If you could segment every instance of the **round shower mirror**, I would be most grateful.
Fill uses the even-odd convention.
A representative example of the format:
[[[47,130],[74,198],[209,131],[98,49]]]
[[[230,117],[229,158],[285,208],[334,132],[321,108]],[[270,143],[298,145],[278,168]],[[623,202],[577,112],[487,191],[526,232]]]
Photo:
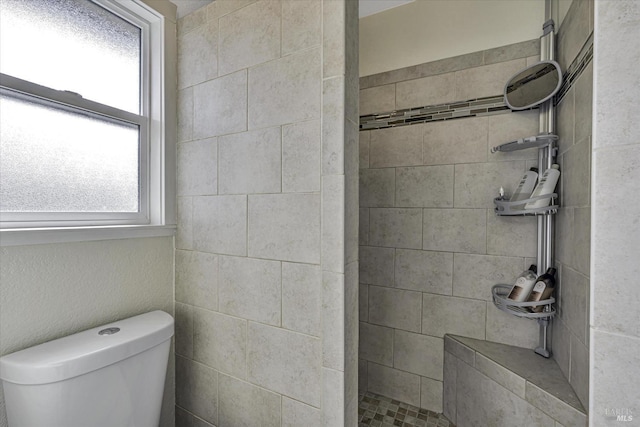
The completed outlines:
[[[528,67],[511,78],[506,85],[504,93],[505,97],[505,101],[509,108],[513,110],[524,110],[538,105],[552,98],[559,91],[562,81],[562,75],[559,64],[554,61],[542,61]]]

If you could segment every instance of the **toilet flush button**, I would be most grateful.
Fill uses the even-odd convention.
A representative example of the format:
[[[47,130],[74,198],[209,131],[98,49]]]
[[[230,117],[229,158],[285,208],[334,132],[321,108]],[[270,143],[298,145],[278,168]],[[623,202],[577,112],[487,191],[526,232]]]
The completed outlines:
[[[116,333],[120,331],[120,328],[114,327],[109,328],[103,329],[99,331],[99,335],[111,335]]]

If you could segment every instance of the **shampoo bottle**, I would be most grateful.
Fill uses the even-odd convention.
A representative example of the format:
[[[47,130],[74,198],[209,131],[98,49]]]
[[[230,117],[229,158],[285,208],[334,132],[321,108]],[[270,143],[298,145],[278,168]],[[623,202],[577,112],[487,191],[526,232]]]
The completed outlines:
[[[537,269],[535,265],[531,265],[528,270],[524,271],[516,280],[507,298],[517,302],[522,302],[526,301],[536,282],[536,277]]]
[[[533,167],[528,171],[527,171],[521,179],[518,186],[515,191],[512,195],[509,201],[512,202],[529,198],[533,191],[538,177],[538,168]],[[512,207],[512,209],[524,209],[524,204]]]
[[[553,164],[550,168],[545,171],[535,188],[535,189],[531,195],[531,198],[548,194],[552,194],[556,186],[560,176],[559,165]],[[536,200],[525,204],[525,209],[530,209],[541,208],[549,205],[551,198],[546,198],[544,199]]]
[[[530,295],[527,299],[527,302],[536,302],[545,300],[549,298],[555,289],[555,278],[556,268],[549,268],[546,273],[537,278]],[[542,311],[544,306],[531,307],[531,311],[538,312]]]

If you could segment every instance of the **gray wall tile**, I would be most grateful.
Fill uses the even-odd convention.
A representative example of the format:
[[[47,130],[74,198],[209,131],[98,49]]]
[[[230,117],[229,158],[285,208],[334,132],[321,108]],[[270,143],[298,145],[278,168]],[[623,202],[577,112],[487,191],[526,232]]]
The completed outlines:
[[[427,165],[487,162],[488,117],[477,117],[429,123],[424,125],[423,164]]]
[[[177,123],[177,142],[184,142],[192,139],[193,131],[193,88],[189,87],[182,90],[178,91],[178,100]]]
[[[444,365],[443,398],[443,413],[452,423],[456,424],[456,398],[457,392],[456,387],[457,377],[457,358],[445,350],[444,357]]]
[[[219,380],[219,426],[253,426],[258,425],[266,427],[281,427],[281,396],[264,389],[220,373]]]
[[[359,284],[359,320],[364,322],[368,321],[368,285]]]
[[[397,168],[395,181],[396,189],[395,202],[397,207],[453,207],[454,195],[454,166],[450,165],[445,165],[441,166],[427,166],[417,167]]]
[[[591,148],[589,142],[574,145],[568,151],[564,153],[560,179],[562,180],[562,200],[563,206],[587,206],[590,202],[590,174],[591,176],[590,160]]]
[[[455,72],[456,84],[456,100],[466,100],[484,97],[499,95],[503,93],[506,82],[514,75],[526,66],[526,60],[524,58],[463,70]]]
[[[197,139],[243,131],[247,130],[247,70],[242,70],[235,73],[202,83],[194,87],[194,103],[193,138]]]
[[[359,359],[358,370],[358,381],[359,393],[363,393],[367,391],[368,387],[368,374],[367,361],[363,359]]]
[[[495,307],[493,303],[487,303],[486,330],[486,340],[515,346],[534,349],[539,345],[539,329],[537,324],[529,319],[520,318],[504,312]]]
[[[486,253],[486,210],[482,209],[424,209],[423,249],[427,250],[455,252]]]
[[[285,55],[300,50],[315,46],[320,45],[322,41],[322,4],[319,2],[302,2],[295,0],[282,0],[282,54]]]
[[[316,120],[284,126],[282,132],[282,192],[313,192],[320,191],[320,152],[321,148],[320,133],[320,123]]]
[[[218,256],[216,255],[200,252],[177,250],[175,254],[175,297],[176,301],[214,310],[218,309]]]
[[[369,241],[371,245],[404,248],[420,249],[422,246],[422,210],[413,208],[400,209],[396,208],[372,208],[370,211],[370,228]]]
[[[247,227],[246,223],[247,201],[247,196],[210,196],[206,197],[196,197],[193,201],[193,213],[194,249],[202,251],[233,255],[246,255],[247,251],[246,245]]]
[[[640,222],[637,215],[640,210],[640,198],[625,198],[625,209],[619,209],[621,183],[626,183],[627,195],[638,194],[640,179],[640,145],[636,144],[614,150],[596,150],[595,161],[595,175],[598,179],[594,184],[594,215],[592,219],[594,250],[593,248],[594,275],[603,274],[607,279],[606,285],[596,284],[593,293],[592,312],[592,324],[607,331],[639,337],[637,326],[640,322],[640,311],[636,309],[640,304],[640,295],[635,291],[634,278],[640,276],[640,268],[637,261],[638,247],[637,243],[640,239]]]
[[[539,134],[539,113],[537,109],[531,111],[520,111],[497,115],[489,116],[489,129],[488,150],[502,144],[522,138]],[[488,153],[488,160],[489,162],[511,160],[537,159],[537,149],[528,149],[520,151]]]
[[[393,367],[405,371],[418,374],[435,380],[442,381],[443,377],[443,360],[444,348],[443,339],[420,334],[412,333],[399,330],[395,330],[393,340]]]
[[[550,415],[556,420],[566,426],[582,426],[587,424],[587,418],[585,414],[580,412],[559,399],[553,396],[530,382],[526,383],[526,400],[538,408],[545,408],[546,413]]]
[[[525,388],[526,380],[522,377],[507,369],[499,364],[479,353],[476,353],[475,366],[477,370],[512,392],[524,400],[525,397]]]
[[[258,128],[296,122],[320,117],[321,85],[321,61],[319,48],[312,48],[251,68],[249,74],[248,120],[250,129]]]
[[[507,426],[515,420],[522,420],[533,426],[554,426],[554,420],[544,413],[498,384],[464,363],[459,362],[457,376],[457,425],[483,425]]]
[[[349,122],[345,119],[346,114],[345,101],[346,94],[345,87],[345,78],[341,76],[327,79],[322,82],[322,175],[345,174],[345,150],[346,142],[345,137]]]
[[[589,22],[589,1],[572,2],[572,3],[557,33],[557,41],[558,61],[562,69],[566,70],[579,52],[590,33]]]
[[[369,168],[369,160],[370,154],[369,156],[370,146],[370,131],[360,131],[359,134],[359,168],[364,169]]]
[[[177,150],[177,195],[213,195],[217,194],[218,156],[218,146],[216,137],[203,140],[183,143],[178,145]]]
[[[425,106],[443,104],[456,101],[461,99],[456,98],[455,87],[455,77],[453,73],[447,73],[438,75],[396,83],[397,90],[396,97],[397,109],[411,108]]]
[[[362,359],[391,367],[393,366],[394,352],[394,330],[390,328],[374,325],[367,323],[361,322],[359,326],[360,331],[359,342],[359,357]]]
[[[640,340],[601,331],[594,328],[592,332],[591,347],[593,363],[590,380],[593,394],[590,398],[600,410],[592,411],[590,417],[593,423],[606,425],[611,422],[604,409],[609,408],[637,408],[637,402],[640,402],[640,390],[637,385],[637,376],[629,373],[636,373],[640,359]],[[636,412],[632,410],[635,422]]]
[[[395,195],[395,177],[396,173],[394,168],[385,168],[383,169],[365,169],[360,171],[360,176],[359,183],[360,187],[359,196],[359,207],[393,207]]]
[[[360,263],[359,279],[361,283],[378,285],[390,287],[394,284],[394,257],[395,249],[391,248],[381,248],[377,247],[361,246],[359,251]]]
[[[193,316],[193,312],[194,308],[190,305],[175,302],[175,354],[188,358],[193,358],[193,337],[194,333]]]
[[[220,311],[227,314],[278,326],[281,320],[281,269],[280,262],[236,257],[221,257],[220,261],[219,282],[219,297]]]
[[[491,289],[494,284],[514,284],[517,277],[524,271],[522,258],[481,255],[463,254],[454,254],[454,261],[453,286],[453,295],[480,300],[492,301]]]
[[[248,236],[249,256],[309,263],[320,263],[320,196],[316,194],[282,194],[280,195],[261,195],[249,196]]]
[[[436,295],[430,294],[423,294],[422,329],[422,333],[438,337],[442,337],[446,334],[454,334],[479,339],[485,339],[485,328],[486,306],[486,302],[469,299]]]
[[[580,342],[572,335],[571,342],[571,362],[570,383],[582,404],[585,408],[589,408],[589,348]]]
[[[322,415],[320,410],[300,402],[283,396],[282,399],[282,427],[298,427],[303,425],[310,427],[322,427]],[[296,1],[290,1],[293,3]]]
[[[183,88],[197,84],[216,77],[218,74],[218,51],[217,47],[218,39],[218,21],[203,22],[203,23],[192,31],[178,37],[178,87]]]
[[[379,86],[361,90],[359,94],[359,105],[360,115],[364,115],[388,112],[396,109],[396,84],[391,84],[389,85]]]
[[[561,294],[562,306],[562,320],[572,333],[575,336],[585,345],[586,341],[588,318],[589,282],[588,278],[568,267],[562,267],[562,273],[561,280],[559,284]]]
[[[281,158],[281,127],[270,128],[230,135],[219,138],[219,194],[273,193],[278,193],[281,189],[281,175],[282,171]]]
[[[344,424],[345,411],[344,398],[345,400],[344,381],[344,372],[322,367],[323,384],[322,415],[322,426],[340,426]]]
[[[540,49],[540,39],[534,39],[527,41],[521,42],[495,48],[484,51],[484,63],[487,64],[502,62],[514,59],[528,57],[534,55],[539,55]]]
[[[413,332],[420,332],[421,312],[422,302],[420,298],[420,293],[416,292],[373,286],[369,286],[369,322],[376,324],[405,330]]]
[[[553,350],[553,357],[567,380],[570,374],[570,342],[571,336],[567,328],[560,318],[556,317],[553,321],[552,327],[551,346]]]
[[[580,143],[592,135],[592,116],[593,110],[592,106],[593,94],[593,61],[590,61],[583,71],[581,75],[575,83],[575,142]]]
[[[533,217],[520,217],[498,216],[489,211],[487,218],[487,254],[524,257],[536,257],[537,251],[537,220]]]
[[[475,366],[475,357],[476,353],[475,350],[463,344],[456,339],[451,337],[450,335],[446,335],[444,339],[445,361],[446,365],[446,353],[449,353],[457,359],[459,359],[464,362],[471,366]]]
[[[414,166],[422,164],[423,136],[424,125],[407,126],[371,131],[370,136],[370,158],[369,156],[370,167]]]
[[[192,212],[193,208],[193,201],[191,197],[177,197],[177,227],[175,239],[175,245],[176,249],[193,249],[193,216]]]
[[[346,328],[345,307],[346,305],[345,274],[323,271],[322,276],[322,325],[323,329],[322,352],[322,366],[345,372],[345,348]]]
[[[219,407],[218,400],[218,374],[215,370],[196,362],[177,356],[176,359],[176,404],[212,424],[217,424]]]
[[[343,175],[322,176],[322,181],[321,206],[322,210],[321,239],[321,257],[323,266],[323,270],[339,272],[344,272],[346,257],[346,223],[348,219],[348,212],[345,208],[346,199],[345,176]]]
[[[281,6],[279,2],[265,1],[267,2],[258,2],[222,17],[219,22],[220,39],[219,44],[219,71],[221,75],[229,73],[280,57],[281,45]]]
[[[320,336],[321,324],[322,279],[322,273],[319,266],[308,265],[304,264],[282,263],[282,327],[314,336]]]
[[[572,239],[570,242],[572,249],[571,253],[573,256],[571,264],[578,271],[584,274],[588,275],[590,270],[591,226],[591,208],[588,207],[574,209],[573,234]]]
[[[499,195],[499,189],[503,187],[507,196],[513,194],[527,169],[523,161],[506,161],[500,162],[469,164],[459,164],[455,166],[455,188],[454,207],[459,208],[484,208],[491,209],[495,208],[493,200]]]
[[[321,399],[321,343],[320,339],[281,329],[250,322],[248,330],[248,348],[247,352],[248,378],[250,382],[293,398],[316,407],[320,407]]]
[[[384,395],[415,406],[420,406],[420,377],[416,375],[370,362],[368,365],[368,390],[372,392]]]
[[[359,230],[358,235],[359,241],[359,245],[368,245],[369,235],[369,209],[365,208],[361,208],[359,211]]]
[[[442,413],[443,409],[443,382],[441,381],[434,380],[430,378],[421,377],[421,402],[420,407],[430,410],[437,413]]]
[[[397,249],[395,260],[395,287],[412,290],[447,295],[452,295],[453,259],[453,254],[449,253],[413,250]]]
[[[556,131],[559,137],[558,144],[559,153],[563,153],[572,146],[574,142],[575,112],[575,85],[563,98],[557,106],[556,110],[557,122]]]
[[[244,379],[246,375],[247,366],[246,359],[247,321],[206,310],[194,309],[194,359],[219,371]]]

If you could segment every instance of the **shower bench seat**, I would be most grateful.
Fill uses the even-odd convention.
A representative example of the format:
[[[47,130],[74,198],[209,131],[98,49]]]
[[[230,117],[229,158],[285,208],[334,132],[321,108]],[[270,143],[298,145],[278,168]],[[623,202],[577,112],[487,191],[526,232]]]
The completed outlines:
[[[444,344],[444,415],[458,427],[477,426],[562,426],[566,427],[577,426],[584,427],[588,424],[586,412],[572,388],[553,359],[546,359],[536,354],[530,349],[517,347],[486,341],[451,335],[446,335]]]

